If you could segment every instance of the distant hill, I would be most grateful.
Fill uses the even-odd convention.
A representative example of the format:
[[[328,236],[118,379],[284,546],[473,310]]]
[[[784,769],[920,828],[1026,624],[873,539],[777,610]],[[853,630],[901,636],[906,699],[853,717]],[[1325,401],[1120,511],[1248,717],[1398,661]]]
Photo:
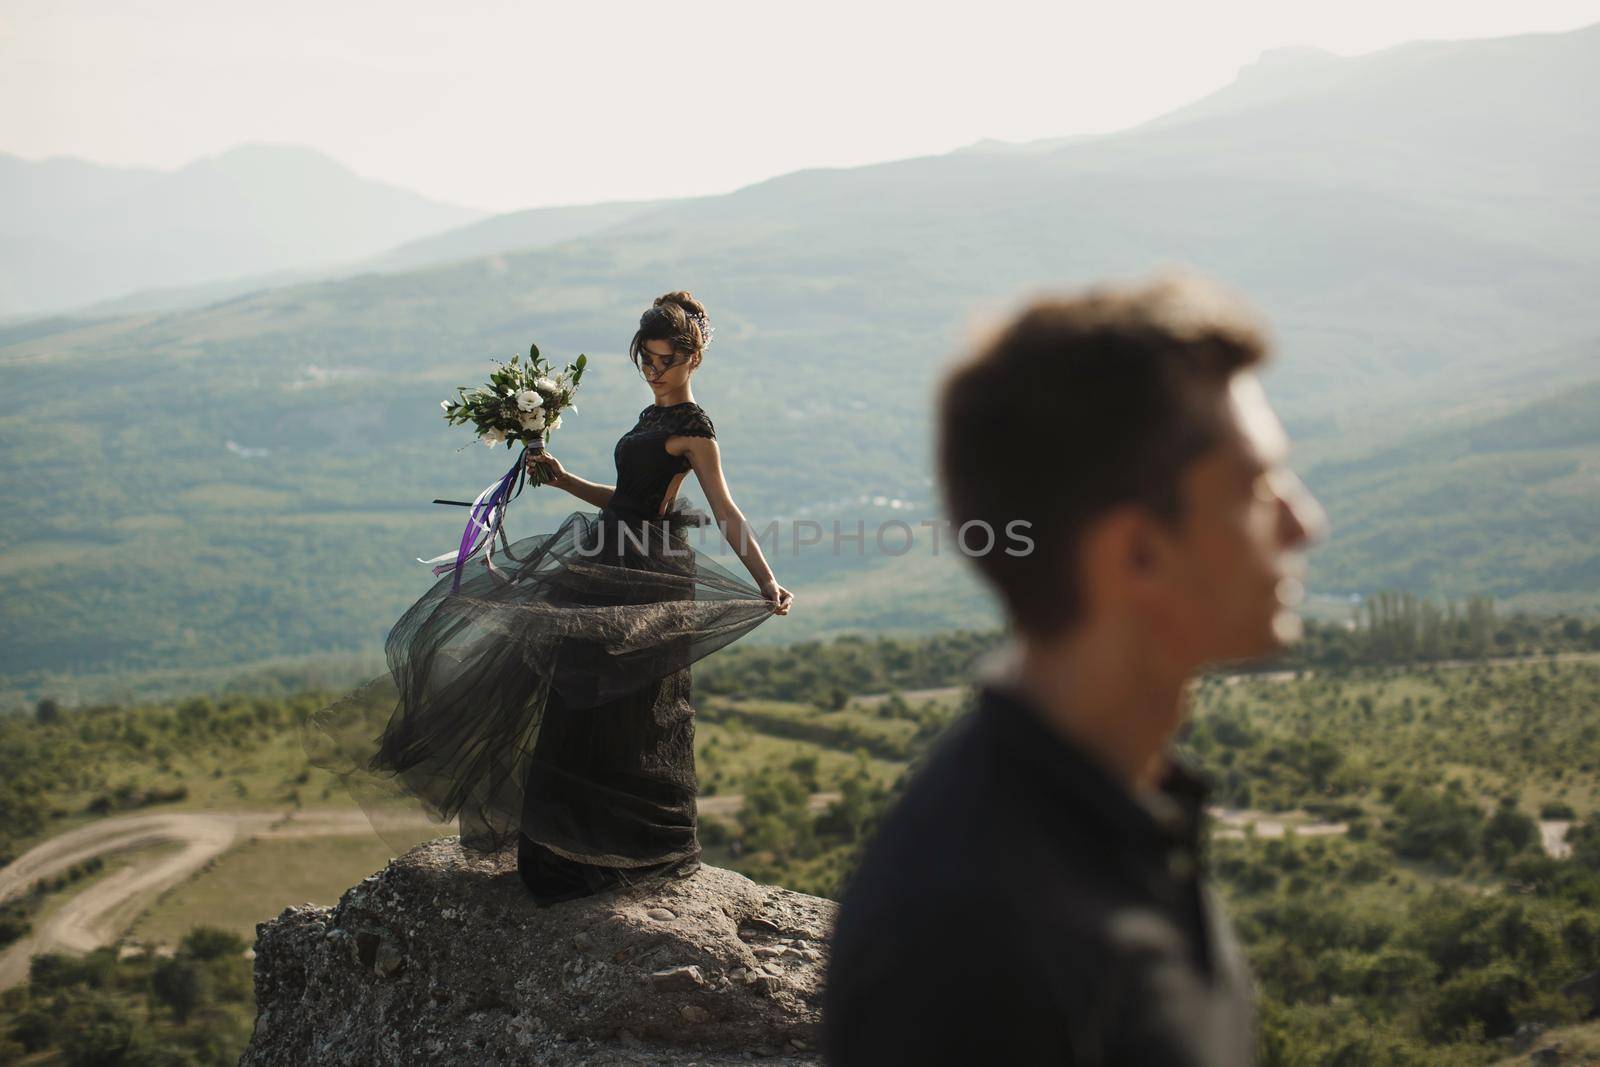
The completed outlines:
[[[537,208],[496,215],[471,224],[410,242],[374,258],[368,265],[373,269],[388,271],[432,265],[467,258],[539,248],[590,235],[641,216],[671,202],[667,201],[618,201],[594,204]]]
[[[195,285],[142,289],[73,309],[63,313],[91,318],[170,311],[203,306],[252,292],[366,273],[393,273],[474,257],[543,247],[595,233],[643,215],[669,201],[640,201],[540,208],[502,214],[405,243],[372,256],[342,262],[317,269],[298,269],[230,277]]]
[[[360,177],[326,155],[302,147],[251,144],[196,161],[176,171],[106,167],[67,158],[34,162],[0,154],[0,314],[36,313],[77,306],[152,287],[193,285],[240,275],[310,267],[371,255],[406,241],[480,218],[484,212],[433,201],[394,186]]]
[[[1600,285],[1600,188],[1572,168],[1594,141],[1573,118],[1600,84],[1600,33],[1585,32],[1411,47],[1331,63],[1354,72],[1313,91],[1269,92],[1134,131],[1035,152],[969,151],[858,168],[803,170],[719,196],[669,202],[545,247],[253,292],[187,311],[12,326],[0,332],[0,443],[6,450],[0,560],[9,593],[0,620],[0,671],[16,678],[137,666],[207,667],[284,655],[369,650],[430,579],[419,563],[458,540],[465,515],[427,501],[469,496],[509,466],[511,453],[474,446],[437,416],[438,400],[536,338],[551,357],[591,356],[580,408],[552,449],[585,477],[610,480],[612,444],[650,397],[622,354],[641,309],[666,288],[688,287],[707,300],[719,330],[694,390],[717,424],[735,497],[753,522],[808,516],[852,532],[854,520],[931,518],[930,397],[939,371],[975,317],[1008,310],[1023,293],[1185,261],[1241,290],[1271,317],[1279,352],[1266,383],[1294,438],[1298,465],[1329,507],[1335,540],[1311,558],[1310,590],[1343,595],[1393,585],[1438,597],[1491,591],[1515,607],[1600,607],[1593,536],[1600,429],[1565,407],[1566,436],[1534,445],[1523,430],[1594,383]],[[949,546],[933,559],[924,533],[913,553],[817,549],[768,553],[798,607],[757,634],[774,641],[836,630],[913,631],[972,624],[990,604]],[[534,533],[579,503],[534,491],[512,507],[513,534]],[[463,242],[497,241],[490,220]],[[1544,77],[1565,88],[1517,95]]]
[[[1600,555],[1594,535],[1600,528],[1600,378],[1500,413],[1476,413],[1410,436],[1360,458],[1317,465],[1304,474],[1310,489],[1331,504],[1333,548],[1317,558],[1316,575],[1325,588],[1475,589],[1508,601],[1535,589],[1567,595],[1567,603],[1600,602]],[[1600,368],[1600,338],[1588,347],[1592,367]]]

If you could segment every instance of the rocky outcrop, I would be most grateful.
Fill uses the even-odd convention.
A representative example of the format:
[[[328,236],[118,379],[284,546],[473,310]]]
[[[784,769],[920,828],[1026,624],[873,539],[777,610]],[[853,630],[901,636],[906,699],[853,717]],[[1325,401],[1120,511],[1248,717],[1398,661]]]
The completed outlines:
[[[536,907],[516,873],[514,851],[487,856],[461,849],[455,837],[423,843],[353,888],[333,908],[299,905],[258,926],[254,966],[258,1018],[240,1067],[318,1064],[732,1064],[759,1058],[773,1064],[814,1064],[826,946],[836,906],[827,900],[759,884],[735,872],[704,865],[687,877],[664,879],[542,908]]]

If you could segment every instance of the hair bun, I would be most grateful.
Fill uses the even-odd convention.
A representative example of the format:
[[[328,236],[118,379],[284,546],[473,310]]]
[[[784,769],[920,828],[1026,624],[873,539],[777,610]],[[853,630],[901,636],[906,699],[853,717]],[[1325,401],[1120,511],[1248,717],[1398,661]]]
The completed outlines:
[[[708,315],[703,305],[687,291],[681,290],[667,293],[657,297],[653,303],[653,308],[660,308],[670,306],[681,310],[687,323],[691,324],[698,335],[700,343],[698,347],[703,347],[711,342],[713,331]]]
[[[687,291],[680,290],[667,293],[654,299],[653,306],[659,307],[665,304],[673,304],[683,309],[686,314],[696,317],[705,316],[706,312],[704,306]]]

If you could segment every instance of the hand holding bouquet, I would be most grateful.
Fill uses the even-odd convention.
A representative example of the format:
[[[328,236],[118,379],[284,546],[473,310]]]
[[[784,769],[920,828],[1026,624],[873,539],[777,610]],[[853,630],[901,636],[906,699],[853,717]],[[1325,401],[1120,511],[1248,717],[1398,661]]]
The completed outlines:
[[[488,384],[469,393],[466,387],[457,387],[458,399],[441,401],[446,420],[453,425],[471,423],[486,446],[524,444],[524,454],[543,452],[546,437],[560,425],[562,411],[577,411],[572,401],[587,362],[583,354],[554,376],[534,343],[524,364],[517,355],[491,373]],[[458,550],[419,562],[432,566],[435,575],[454,569],[453,591],[459,590],[463,565],[481,549],[486,549],[485,564],[491,574],[504,578],[493,564],[493,541],[498,534],[509,557],[511,549],[502,525],[508,501],[521,492],[520,473],[535,486],[545,483],[545,468],[539,464],[526,464],[521,456],[509,471],[471,502],[440,500],[434,502],[469,506],[472,510]]]

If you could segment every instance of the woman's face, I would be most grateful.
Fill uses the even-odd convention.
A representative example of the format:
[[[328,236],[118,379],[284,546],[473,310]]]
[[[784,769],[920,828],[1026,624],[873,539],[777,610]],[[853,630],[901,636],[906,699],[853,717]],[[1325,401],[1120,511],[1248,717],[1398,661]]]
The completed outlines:
[[[649,340],[642,342],[640,354],[640,368],[656,395],[669,394],[686,383],[692,371],[694,355],[673,349],[671,342],[664,340]]]

